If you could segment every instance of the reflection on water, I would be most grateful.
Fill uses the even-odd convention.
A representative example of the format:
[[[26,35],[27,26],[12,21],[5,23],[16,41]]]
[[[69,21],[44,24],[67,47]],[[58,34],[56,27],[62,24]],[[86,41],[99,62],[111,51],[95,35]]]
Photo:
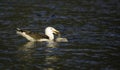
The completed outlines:
[[[19,47],[19,50],[28,51],[33,48],[35,47],[35,42],[29,42],[25,43],[22,47]]]
[[[70,1],[66,0],[64,1],[62,0],[58,1],[54,0],[50,1],[46,0],[34,0],[36,1],[30,0],[19,1],[13,0],[0,0],[0,70],[119,70],[119,53],[120,55],[119,48],[120,36],[119,32],[120,28],[119,23],[119,8],[120,8],[118,0],[83,0],[85,1],[80,0]],[[31,42],[27,42],[27,40],[17,35],[15,29],[20,27],[21,28],[26,29],[37,32],[44,33],[44,29],[48,26],[50,26],[54,27],[60,31],[63,37],[63,38],[67,38],[70,42],[60,43],[53,43],[55,42],[50,43],[42,42],[43,43]]]
[[[24,61],[28,63],[29,64],[30,62],[30,64],[34,62],[36,60],[33,60],[33,57],[36,56],[42,55],[43,59],[42,57],[42,61],[45,63],[43,63],[43,67],[42,70],[57,70],[52,66],[50,66],[54,64],[54,62],[57,62],[59,58],[57,56],[53,56],[54,53],[55,55],[56,51],[54,50],[55,48],[55,43],[51,42],[53,43],[36,42],[28,42],[24,44],[22,45],[24,46],[20,46],[18,49],[19,52],[22,52],[20,53],[18,53],[17,56],[18,57],[20,61]],[[34,54],[36,51],[35,47],[36,48],[38,48],[39,45],[39,49],[37,49],[41,52],[45,52],[43,54],[37,53],[38,54]],[[38,65],[36,65],[37,67],[41,69],[42,68]],[[44,45],[44,50],[43,48]],[[45,47],[46,45],[46,49]]]
[[[28,42],[24,44],[23,43],[22,47],[19,47],[19,50],[26,51],[28,51],[32,49],[37,47],[38,46],[42,46],[40,47],[44,46],[49,47],[53,47],[54,48],[58,46],[58,43],[56,42]]]

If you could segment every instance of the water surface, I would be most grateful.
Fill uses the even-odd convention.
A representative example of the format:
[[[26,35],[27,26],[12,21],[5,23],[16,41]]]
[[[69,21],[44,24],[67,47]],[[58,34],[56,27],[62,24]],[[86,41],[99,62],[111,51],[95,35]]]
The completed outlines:
[[[119,70],[120,65],[119,63],[120,51],[119,53],[120,45],[120,37],[119,28],[120,30],[119,22],[120,18],[119,17],[120,7],[119,0],[91,0],[93,1],[85,0],[77,0],[73,1],[67,0],[59,0],[61,1],[53,0],[27,0],[21,1],[11,0],[1,0],[0,3],[0,70]],[[44,29],[48,26],[51,26],[56,28],[57,29],[62,33],[62,37],[64,37],[68,38],[69,42],[67,43],[58,43],[57,45],[53,45],[51,46],[45,43],[35,43],[29,42],[24,38],[20,36],[17,35],[15,30],[17,27],[30,30],[36,32],[44,33]]]

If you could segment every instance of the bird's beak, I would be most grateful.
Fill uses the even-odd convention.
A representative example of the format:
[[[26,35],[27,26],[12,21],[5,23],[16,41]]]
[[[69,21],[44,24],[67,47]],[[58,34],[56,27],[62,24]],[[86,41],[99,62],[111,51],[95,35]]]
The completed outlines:
[[[56,34],[60,34],[60,32],[59,31],[55,29],[54,31],[53,29],[53,33]]]

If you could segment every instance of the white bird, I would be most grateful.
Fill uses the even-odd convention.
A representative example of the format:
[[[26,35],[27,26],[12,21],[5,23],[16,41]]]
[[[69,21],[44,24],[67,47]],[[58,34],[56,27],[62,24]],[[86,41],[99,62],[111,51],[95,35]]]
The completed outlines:
[[[24,37],[28,40],[33,42],[37,41],[41,41],[39,42],[44,41],[54,41],[55,39],[54,38],[54,34],[60,34],[60,32],[54,28],[52,27],[47,27],[45,30],[45,34],[41,34],[32,32],[27,30],[23,30],[19,28],[17,28],[17,34],[18,34]],[[63,41],[63,42],[67,42],[68,41]],[[60,42],[62,42],[62,41],[63,40],[59,41]],[[58,38],[59,39],[58,37],[56,40],[56,42]]]

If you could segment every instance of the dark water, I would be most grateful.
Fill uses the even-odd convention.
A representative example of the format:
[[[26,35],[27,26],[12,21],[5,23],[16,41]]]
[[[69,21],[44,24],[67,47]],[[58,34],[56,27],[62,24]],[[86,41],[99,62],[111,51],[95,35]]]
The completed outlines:
[[[120,66],[120,51],[119,53],[120,45],[120,31],[119,33],[120,28],[119,23],[120,25],[120,4],[119,0],[18,0],[20,1],[14,0],[0,0],[0,70],[119,70]],[[62,36],[68,38],[69,42],[67,43],[58,43],[57,45],[50,47],[44,43],[34,43],[29,42],[25,39],[22,37],[17,35],[15,31],[16,28],[19,27],[25,29],[26,29],[37,32],[44,32],[45,27],[48,27],[46,26],[50,26],[54,27],[59,30],[62,34]]]

